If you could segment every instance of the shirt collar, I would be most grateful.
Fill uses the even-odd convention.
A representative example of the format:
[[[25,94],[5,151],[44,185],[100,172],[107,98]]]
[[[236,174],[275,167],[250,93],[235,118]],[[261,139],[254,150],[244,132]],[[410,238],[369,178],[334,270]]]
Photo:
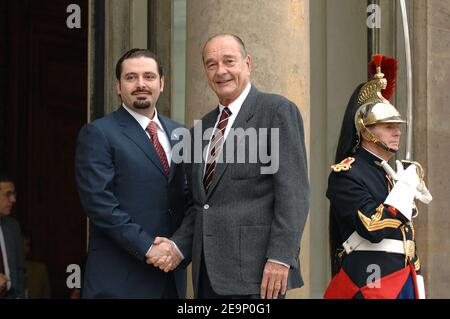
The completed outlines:
[[[374,166],[384,171],[384,170],[381,165],[381,163],[383,160],[383,159],[374,153],[363,147],[360,147],[357,152],[357,153],[369,163]]]
[[[229,104],[228,107],[233,115],[237,115],[243,103],[248,95],[251,88],[251,83],[249,82],[243,91],[236,100]],[[225,107],[225,106],[219,103],[219,108],[220,114]]]
[[[365,151],[369,153],[375,157],[381,162],[382,161],[383,161],[385,160],[371,151],[364,147],[362,147]]]
[[[159,119],[157,110],[155,107],[155,112],[153,117],[154,118],[150,119],[148,117],[138,113],[133,110],[129,108],[123,103],[122,104],[122,105],[136,120],[145,131],[151,121],[154,121],[157,125],[160,130],[164,131],[163,127]]]

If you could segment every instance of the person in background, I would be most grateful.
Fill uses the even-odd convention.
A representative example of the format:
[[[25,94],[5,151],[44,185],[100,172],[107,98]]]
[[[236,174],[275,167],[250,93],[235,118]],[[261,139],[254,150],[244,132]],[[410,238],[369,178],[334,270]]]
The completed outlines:
[[[423,280],[420,275],[421,265],[415,247],[416,233],[412,221],[417,215],[414,198],[424,198],[417,188],[423,183],[419,175],[416,164],[404,165],[397,160],[397,172],[393,171],[387,162],[394,157],[399,149],[401,132],[400,125],[405,122],[398,111],[389,101],[393,93],[397,63],[394,59],[379,55],[374,55],[374,60],[368,65],[372,77],[369,81],[358,86],[349,101],[344,117],[336,155],[336,162],[329,176],[327,195],[330,201],[330,244],[333,273],[333,277],[324,295],[325,299],[379,299],[412,299],[424,296]]]
[[[47,299],[51,298],[51,290],[48,272],[46,264],[42,262],[31,260],[32,241],[30,235],[27,231],[23,233],[24,244],[24,248],[26,271],[26,280],[27,284],[26,291],[26,299]]]
[[[0,174],[0,298],[8,298],[12,299],[25,297],[25,265],[23,243],[20,227],[17,221],[13,218],[9,216],[13,207],[16,202],[17,196],[13,180],[5,174]]]

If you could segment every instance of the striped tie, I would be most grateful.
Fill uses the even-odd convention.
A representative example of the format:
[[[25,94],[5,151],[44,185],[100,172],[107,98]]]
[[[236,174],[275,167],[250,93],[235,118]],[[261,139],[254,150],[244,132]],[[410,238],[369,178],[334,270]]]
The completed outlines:
[[[203,184],[207,193],[211,185],[216,165],[217,158],[222,148],[224,140],[224,135],[227,125],[229,116],[232,114],[228,107],[225,107],[222,111],[219,121],[214,131],[214,133],[210,143],[210,147],[209,152],[207,155],[206,167],[204,176],[203,180]]]
[[[158,155],[160,159],[166,175],[168,175],[170,170],[166,155],[164,150],[162,146],[159,141],[157,133],[157,126],[156,122],[152,121],[151,121],[147,127],[146,130],[149,134],[154,147],[156,152]]]

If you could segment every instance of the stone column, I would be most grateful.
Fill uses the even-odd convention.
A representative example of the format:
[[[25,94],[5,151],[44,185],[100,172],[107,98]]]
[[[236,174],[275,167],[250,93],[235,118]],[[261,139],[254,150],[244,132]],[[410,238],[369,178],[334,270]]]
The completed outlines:
[[[157,105],[158,112],[166,116],[171,116],[171,107],[172,103],[171,99],[172,89],[172,61],[171,42],[173,30],[172,23],[173,1],[161,0],[152,0],[149,4],[151,7],[152,12],[149,18],[149,49],[156,53],[164,70],[164,91],[160,96]]]
[[[115,87],[116,78],[115,73],[115,66],[120,56],[128,50],[134,47],[147,48],[147,0],[110,0],[105,2],[105,58],[104,62],[105,72],[104,86],[105,98],[105,114],[115,110],[120,103],[120,99],[116,96]]]
[[[450,192],[450,172],[448,168],[448,155],[450,151],[450,109],[449,105],[450,95],[448,88],[450,81],[450,1],[426,1],[414,0],[413,52],[414,88],[414,123],[415,127],[414,138],[414,159],[420,162],[425,167],[427,184],[434,198],[429,206],[419,205],[419,215],[415,221],[418,243],[418,248],[424,274],[427,293],[427,298],[449,298],[450,276],[450,218],[448,206],[448,199]]]
[[[367,36],[366,15],[367,1],[355,0],[338,1],[320,0],[315,0],[310,2],[311,53],[311,98],[310,115],[311,139],[315,141],[310,145],[310,154],[313,159],[310,163],[311,203],[310,225],[311,229],[311,250],[309,260],[311,267],[310,283],[311,281],[310,298],[322,298],[324,292],[330,281],[329,236],[328,237],[329,202],[325,195],[328,185],[328,176],[331,171],[330,165],[334,164],[337,144],[344,114],[349,98],[358,84],[366,80],[367,74],[366,68],[367,62]]]
[[[186,126],[191,127],[194,120],[199,119],[218,104],[217,98],[208,86],[201,59],[201,50],[206,40],[211,36],[218,33],[234,33],[242,38],[252,59],[253,67],[251,79],[252,83],[261,90],[284,95],[298,105],[303,117],[305,128],[307,149],[309,150],[310,123],[309,100],[309,79],[310,75],[309,62],[309,0],[279,0],[275,1],[233,0],[188,0],[187,5],[187,34],[186,49],[187,53],[186,88]],[[309,221],[303,236],[301,258],[302,270],[305,281],[305,288],[291,291],[288,295],[289,298],[304,298],[309,296],[310,269],[309,264]]]

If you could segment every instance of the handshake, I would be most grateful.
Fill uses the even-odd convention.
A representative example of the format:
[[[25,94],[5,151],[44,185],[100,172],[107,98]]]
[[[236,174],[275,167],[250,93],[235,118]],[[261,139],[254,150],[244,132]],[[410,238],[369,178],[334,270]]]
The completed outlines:
[[[153,266],[157,267],[165,272],[173,271],[181,262],[184,258],[181,253],[173,242],[167,238],[163,237],[156,237],[149,252],[146,255],[146,263]]]

